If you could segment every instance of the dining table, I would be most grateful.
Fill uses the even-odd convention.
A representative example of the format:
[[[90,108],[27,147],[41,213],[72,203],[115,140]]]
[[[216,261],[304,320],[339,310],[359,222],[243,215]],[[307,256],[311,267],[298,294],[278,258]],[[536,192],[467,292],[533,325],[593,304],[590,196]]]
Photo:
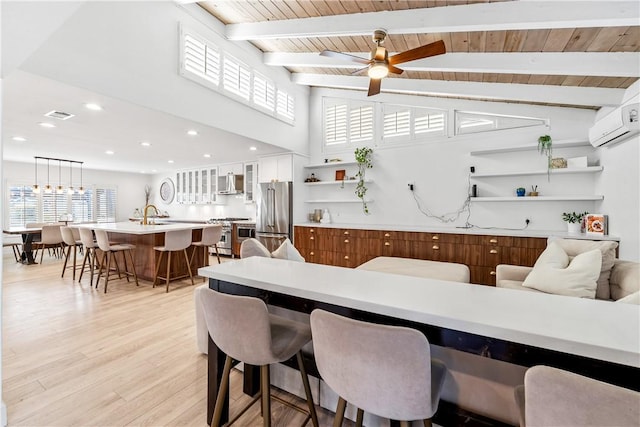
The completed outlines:
[[[257,297],[272,305],[306,313],[318,308],[364,321],[411,327],[422,332],[431,344],[527,367],[541,364],[555,367],[635,390],[640,390],[640,306],[634,305],[469,284],[263,257],[251,257],[228,263],[199,268],[199,275],[209,278],[209,288],[224,293]],[[225,356],[209,337],[207,422],[210,423]],[[255,369],[245,365],[244,390],[252,392],[257,390]],[[223,418],[228,417],[228,397]],[[313,359],[304,361],[313,365]],[[309,372],[317,371],[311,366]]]
[[[37,264],[33,255],[33,242],[34,238],[40,235],[42,231],[42,227],[11,227],[3,229],[3,233],[11,235],[21,235],[23,244],[22,247],[22,251],[20,259],[23,264],[28,265]]]

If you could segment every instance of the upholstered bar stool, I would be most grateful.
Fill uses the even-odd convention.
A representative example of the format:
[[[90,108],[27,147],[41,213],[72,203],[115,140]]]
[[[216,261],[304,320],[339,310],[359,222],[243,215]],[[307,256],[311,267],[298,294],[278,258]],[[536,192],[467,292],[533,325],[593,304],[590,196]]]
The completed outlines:
[[[41,250],[40,255],[40,263],[42,263],[44,251],[44,249],[54,249],[54,252],[57,256],[57,251],[59,248],[62,252],[64,250],[63,245],[63,241],[61,232],[59,224],[51,224],[47,225],[43,225],[41,235],[40,241],[34,242],[33,246],[35,250]]]
[[[204,265],[207,266],[209,265],[209,255],[208,251],[209,247],[213,247],[215,251],[217,258],[219,264],[221,262],[220,257],[218,251],[217,244],[220,240],[222,235],[222,224],[217,224],[205,227],[204,227],[202,231],[202,237],[200,241],[190,242],[195,247],[192,253],[191,257],[189,261],[189,265],[191,265],[195,254],[198,247],[202,247],[204,250]]]
[[[189,257],[188,257],[186,249],[191,245],[192,239],[192,229],[188,229],[184,230],[174,230],[165,232],[164,241],[164,246],[160,246],[154,247],[154,250],[159,252],[156,270],[153,282],[154,289],[158,278],[166,280],[166,291],[168,294],[169,288],[169,283],[171,276],[171,256],[172,252],[182,251],[184,255],[192,285],[194,285],[193,275],[191,270]],[[166,276],[164,277],[159,276],[159,271],[164,252],[168,254]],[[174,279],[183,278],[182,277],[174,277]]]
[[[116,255],[119,252],[123,254],[124,268],[124,273],[127,280],[129,283],[129,276],[133,275],[137,286],[139,286],[137,275],[135,269],[135,265],[132,253],[133,245],[125,244],[110,244],[107,232],[103,230],[95,230],[96,240],[99,248],[103,253],[100,263],[98,274],[96,281],[96,287],[97,289],[103,268],[106,269],[105,278],[104,292],[107,292],[108,281],[111,270],[111,261],[114,260],[116,264],[116,269],[120,278],[121,271],[117,264]],[[126,256],[128,254],[132,271],[130,272],[127,267],[127,261]],[[105,257],[106,259],[106,268],[105,267]]]
[[[98,244],[94,239],[92,230],[85,228],[78,228],[81,242],[84,249],[84,255],[80,273],[78,281],[80,282],[81,280],[87,264],[89,260],[90,278],[90,284],[94,283],[93,282],[94,272],[96,266],[97,260],[97,256],[96,249],[98,248]]]
[[[521,411],[520,427],[553,426],[571,426],[594,427],[601,426],[636,427],[640,425],[640,393],[635,391],[599,381],[570,372],[546,366],[534,366],[525,373],[525,384],[515,389],[516,401]]]
[[[362,426],[364,412],[399,421],[404,427],[414,420],[422,420],[425,426],[431,425],[430,420],[437,410],[446,371],[444,364],[430,357],[430,344],[421,332],[410,328],[376,324],[359,321],[321,310],[314,310],[311,315],[314,354],[320,375],[327,385],[339,395],[334,427],[342,426],[347,401],[358,408],[356,426]]]
[[[73,234],[72,228],[64,226],[60,228],[61,235],[64,243],[67,247],[67,250],[65,256],[65,260],[63,265],[61,277],[63,277],[66,270],[69,259],[71,257],[71,253],[73,250],[73,273],[72,277],[75,281],[76,271],[76,265],[77,249],[82,243],[76,240]]]
[[[269,314],[265,303],[257,298],[224,294],[208,289],[203,289],[200,299],[209,333],[213,341],[226,356],[221,383],[218,392],[211,427],[219,427],[223,407],[229,387],[229,376],[233,359],[260,367],[261,392],[226,425],[231,425],[251,406],[261,398],[263,422],[263,426],[271,426],[271,403],[269,365],[286,361],[296,355],[305,391],[309,412],[303,424],[305,426],[310,418],[314,427],[319,426],[308,379],[302,357],[301,348],[311,340],[311,332],[308,325]],[[299,408],[293,405],[294,409],[305,412]]]

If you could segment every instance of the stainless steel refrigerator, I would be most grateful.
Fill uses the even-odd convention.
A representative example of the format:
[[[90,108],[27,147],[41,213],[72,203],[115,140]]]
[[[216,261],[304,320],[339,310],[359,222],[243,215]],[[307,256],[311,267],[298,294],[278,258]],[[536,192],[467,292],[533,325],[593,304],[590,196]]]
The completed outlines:
[[[262,243],[271,251],[277,249],[283,241],[287,238],[291,239],[292,231],[292,182],[259,183],[257,198],[256,238]]]

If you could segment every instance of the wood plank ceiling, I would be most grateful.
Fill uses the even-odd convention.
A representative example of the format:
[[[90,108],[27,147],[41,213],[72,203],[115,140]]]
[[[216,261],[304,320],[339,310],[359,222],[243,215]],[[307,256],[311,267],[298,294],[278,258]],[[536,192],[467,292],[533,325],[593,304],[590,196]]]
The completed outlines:
[[[549,26],[542,22],[521,24],[528,29],[519,29],[516,21],[478,31],[416,32],[405,32],[396,24],[383,45],[391,52],[400,52],[439,40],[444,41],[448,54],[406,64],[403,75],[386,77],[382,85],[384,92],[389,78],[449,82],[472,82],[486,84],[507,84],[534,85],[546,90],[550,87],[570,87],[608,89],[626,89],[639,78],[640,28],[636,9],[631,2],[559,2],[545,2],[561,9],[573,6],[589,9],[589,3],[610,3],[610,8],[624,10],[619,14],[632,19],[618,20],[615,13],[602,17],[602,27],[596,19],[576,19],[574,27],[567,27],[549,17]],[[349,1],[327,0],[304,0],[240,1],[218,0],[197,3],[225,24],[270,23],[274,29],[278,23],[298,22],[305,28],[305,18],[325,18],[327,27],[337,20],[337,15],[351,15],[355,18],[387,14],[383,19],[393,19],[393,12],[414,9],[417,13],[431,8],[432,12],[448,9],[462,16],[476,11],[475,7],[505,7],[508,1],[474,0],[465,1],[449,0],[435,1],[367,0]],[[370,34],[335,35],[295,33],[280,35],[268,35],[258,31],[255,36],[236,36],[244,30],[251,32],[253,27],[238,29],[239,25],[227,25],[227,37],[248,40],[263,52],[274,53],[272,65],[281,65],[300,76],[298,82],[327,87],[345,87],[339,83],[333,86],[328,76],[349,76],[356,68],[343,68],[342,64],[314,64],[319,52],[326,49],[349,53],[368,53],[373,45]],[[549,100],[522,96],[511,99],[497,99],[476,93],[467,96],[462,92],[442,96],[540,104],[598,108],[607,103]],[[488,9],[489,14],[477,15],[478,26],[491,27],[496,17],[486,18],[493,10]],[[517,2],[525,14],[530,12],[533,2]],[[376,28],[375,19],[371,19],[371,33]],[[424,26],[426,30],[436,25],[428,21]],[[620,22],[631,22],[637,25],[615,25]],[[596,90],[594,97],[606,92]],[[293,53],[298,56],[278,56]],[[437,23],[443,28],[449,25]]]

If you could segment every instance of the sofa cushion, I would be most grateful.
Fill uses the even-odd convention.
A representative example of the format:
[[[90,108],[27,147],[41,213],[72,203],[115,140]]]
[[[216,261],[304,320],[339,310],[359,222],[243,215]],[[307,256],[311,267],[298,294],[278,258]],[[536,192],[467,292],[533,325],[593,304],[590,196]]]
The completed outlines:
[[[599,275],[602,261],[602,254],[600,250],[596,249],[579,254],[570,260],[568,254],[553,240],[537,260],[532,270],[523,283],[524,287],[537,289],[549,293],[561,295],[594,298],[596,293],[596,281]]]
[[[636,262],[620,260],[616,260],[615,264],[611,272],[610,282],[611,298],[615,300],[618,300],[634,293],[640,290],[640,263]]]
[[[388,257],[381,256],[372,259],[358,266],[357,269],[404,275],[448,281],[469,283],[470,279],[470,272],[469,267],[463,264],[398,257]]]
[[[631,294],[617,300],[616,302],[621,303],[640,305],[640,291]]]
[[[289,260],[294,261],[305,262],[305,260],[289,239],[287,238],[276,250],[271,253],[271,257],[276,258]]]
[[[535,292],[540,292],[536,289],[528,287],[524,287],[522,281],[512,280],[501,280],[499,284],[496,285],[497,287],[509,289],[521,290]]]
[[[596,298],[607,300],[611,298],[609,284],[611,271],[614,265],[616,255],[615,251],[618,246],[618,242],[612,241],[597,241],[573,239],[565,239],[554,237],[550,237],[549,242],[556,242],[571,258],[585,252],[596,249],[600,250],[602,254],[602,262],[599,276],[597,281]]]

